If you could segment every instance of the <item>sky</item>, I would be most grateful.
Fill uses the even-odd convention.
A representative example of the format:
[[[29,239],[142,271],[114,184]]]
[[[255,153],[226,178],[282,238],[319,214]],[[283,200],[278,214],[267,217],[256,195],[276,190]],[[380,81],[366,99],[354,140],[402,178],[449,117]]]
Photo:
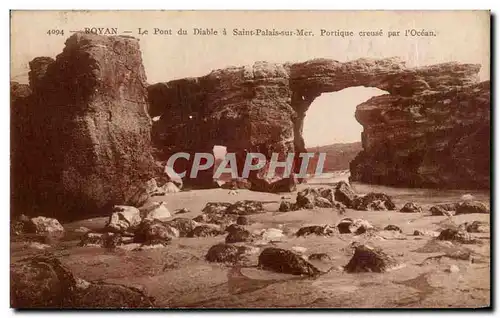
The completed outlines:
[[[410,67],[427,65],[451,61],[482,64],[480,75],[482,80],[489,79],[490,36],[489,13],[476,11],[430,11],[424,12],[392,11],[255,11],[251,12],[239,11],[226,12],[222,11],[92,11],[13,11],[11,15],[11,80],[27,82],[28,62],[38,56],[55,56],[61,52],[70,30],[81,30],[86,27],[116,28],[133,31],[132,36],[139,37],[143,61],[149,83],[164,82],[179,78],[203,76],[213,70],[233,66],[250,65],[257,61],[280,62],[299,62],[315,58],[329,58],[341,61],[348,61],[363,57],[382,58],[398,56]],[[306,147],[342,142],[359,141],[362,127],[354,120],[355,106],[381,92],[371,88],[350,88],[339,92],[324,94],[316,99],[307,113],[304,129]],[[260,28],[293,30],[299,28],[313,30],[315,37],[265,37],[231,36],[234,28],[241,30]],[[230,36],[184,36],[152,35],[155,29],[172,29],[174,35],[180,27],[191,33],[193,28],[214,28],[220,32],[224,27]],[[332,31],[374,31],[383,30],[384,37],[359,37],[347,38],[318,36],[321,29]],[[398,30],[403,33],[408,29],[436,31],[437,37],[387,37],[387,32]],[[46,35],[50,29],[65,30],[65,36]],[[148,35],[138,36],[138,28],[150,31]]]

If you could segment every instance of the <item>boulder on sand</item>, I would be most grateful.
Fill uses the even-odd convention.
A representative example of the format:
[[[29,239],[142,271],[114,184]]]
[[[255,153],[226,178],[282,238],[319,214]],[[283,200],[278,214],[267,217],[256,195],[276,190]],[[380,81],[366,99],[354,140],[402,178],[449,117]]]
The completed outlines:
[[[188,233],[187,237],[207,237],[216,236],[224,234],[224,231],[221,230],[220,227],[211,225],[203,224],[205,225],[200,225],[196,227],[189,233]]]
[[[40,215],[39,217],[31,218],[28,222],[24,222],[24,229],[29,233],[43,234],[44,233],[59,233],[64,232],[64,228],[57,219],[44,217]]]
[[[408,202],[401,208],[400,212],[409,213],[420,213],[423,211],[421,206],[413,202]]]
[[[130,206],[117,205],[113,207],[112,213],[104,229],[110,232],[122,233],[131,229],[132,230],[140,224],[142,220],[140,210],[134,207]]]
[[[470,234],[467,231],[460,229],[449,228],[447,229],[442,230],[437,238],[439,240],[453,241],[464,244],[470,244],[475,242],[475,240],[471,238]]]
[[[402,233],[402,232],[401,228],[395,225],[388,225],[382,230],[391,231],[396,231],[400,233]]]
[[[232,225],[225,230],[229,232],[225,240],[226,243],[249,242],[251,242],[254,238],[252,234],[247,230],[243,227],[235,224]]]
[[[225,212],[226,214],[247,215],[262,213],[264,212],[263,206],[262,202],[253,200],[245,200],[241,201],[238,201],[235,203],[229,206]]]
[[[185,237],[199,225],[197,222],[188,218],[183,218],[179,217],[172,220],[168,221],[165,222],[165,224],[178,230],[180,237]]]
[[[238,264],[245,261],[245,257],[250,248],[245,246],[239,246],[237,245],[220,243],[211,247],[208,251],[205,258],[208,262],[225,263],[230,264]]]
[[[345,218],[341,220],[340,220],[338,224],[337,223],[337,228],[340,234],[346,234],[353,233],[358,235],[361,234],[365,233],[368,229],[373,229],[373,226],[367,221],[363,219],[357,219]]]
[[[143,218],[153,219],[157,219],[162,220],[170,218],[172,216],[166,205],[166,202],[161,201],[159,202],[154,202],[146,208],[142,208],[140,209],[141,213],[143,216]]]
[[[460,225],[459,228],[460,230],[464,230],[470,233],[486,233],[490,232],[490,227],[488,223],[486,222],[478,221],[474,221],[472,222],[466,222]]]
[[[375,248],[367,245],[358,245],[354,247],[355,249],[354,254],[351,259],[348,263],[344,268],[345,271],[350,273],[365,272],[386,272],[401,266],[393,257],[388,255],[379,248]]]
[[[165,194],[177,193],[181,191],[180,190],[173,182],[167,182],[166,184],[162,186],[162,190],[166,193]]]
[[[334,235],[338,231],[333,227],[329,225],[314,225],[312,226],[308,226],[300,228],[297,232],[296,235],[298,237],[311,235],[311,234],[323,236],[329,236]]]
[[[344,181],[340,181],[335,185],[334,196],[334,200],[339,202],[343,204],[348,207],[352,206],[352,201],[355,199],[356,195],[353,190],[348,183]]]
[[[361,210],[365,211],[370,210],[378,211],[383,210],[395,210],[395,205],[392,200],[391,197],[383,193],[374,193],[372,192],[360,197],[356,197],[352,202],[351,207],[356,210]]]
[[[458,203],[456,206],[456,215],[465,214],[477,213],[486,214],[490,213],[490,212],[487,206],[481,202],[477,201],[465,201]]]
[[[315,276],[321,273],[319,270],[303,258],[302,256],[291,251],[279,248],[270,247],[263,250],[259,256],[259,261],[258,266],[263,269],[283,273],[297,275]]]
[[[180,237],[179,231],[166,223],[156,219],[144,219],[135,231],[134,240],[135,243],[141,243],[147,245],[152,245],[161,244],[165,245],[169,244],[172,239]]]
[[[113,248],[117,247],[123,243],[121,235],[117,233],[98,233],[88,232],[82,236],[79,246],[86,247],[94,247]]]
[[[430,208],[430,211],[433,216],[443,216],[441,215],[447,216],[451,216],[455,215],[457,206],[457,204],[453,203],[444,203],[446,204],[441,204],[435,205]]]

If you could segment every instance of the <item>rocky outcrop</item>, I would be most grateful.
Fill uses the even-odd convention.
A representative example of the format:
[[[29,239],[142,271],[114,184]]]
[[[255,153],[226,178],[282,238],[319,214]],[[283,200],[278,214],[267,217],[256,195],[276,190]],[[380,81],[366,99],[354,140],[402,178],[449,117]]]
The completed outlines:
[[[279,152],[281,157],[292,152],[306,151],[302,133],[305,114],[314,99],[322,94],[356,86],[376,87],[389,93],[372,99],[358,106],[355,116],[365,129],[362,135],[363,150],[351,164],[352,180],[392,185],[450,187],[489,187],[489,159],[490,95],[489,82],[478,83],[479,65],[450,63],[408,69],[400,59],[386,59],[360,59],[344,63],[327,59],[317,59],[295,64],[278,64],[258,62],[250,66],[232,67],[214,71],[203,77],[181,79],[148,86],[150,116],[161,116],[152,129],[155,144],[163,150],[163,161],[177,151],[192,153],[199,151],[211,152],[214,145],[225,145],[228,152],[235,152],[241,165],[247,152],[260,152],[270,158],[270,152]],[[211,184],[211,170],[195,182]],[[179,169],[189,168],[190,162],[179,159]],[[295,171],[300,167],[300,160],[296,160]]]
[[[54,60],[46,57],[36,58],[31,62],[29,75],[31,95],[13,99],[11,107],[20,113],[12,118],[15,132],[13,139],[13,200],[15,209],[37,210],[39,215],[50,215],[57,212],[67,219],[90,215],[107,214],[114,204],[140,205],[144,200],[143,184],[153,176],[155,167],[151,154],[151,121],[147,113],[146,79],[138,40],[128,37],[108,37],[89,34],[75,33],[66,41],[64,50]],[[19,86],[12,86],[13,94],[20,94]]]

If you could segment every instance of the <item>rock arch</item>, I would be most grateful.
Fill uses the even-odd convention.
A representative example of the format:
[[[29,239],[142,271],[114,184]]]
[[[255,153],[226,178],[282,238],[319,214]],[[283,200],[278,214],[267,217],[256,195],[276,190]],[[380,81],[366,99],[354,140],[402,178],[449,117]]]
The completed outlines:
[[[363,150],[351,164],[352,180],[390,185],[411,186],[484,188],[489,186],[489,127],[490,102],[489,81],[480,83],[478,76],[480,65],[453,62],[409,69],[399,58],[369,59],[364,58],[344,63],[328,59],[316,59],[300,63],[277,64],[257,61],[253,66],[232,67],[214,71],[205,76],[154,84],[148,87],[150,115],[162,117],[153,127],[153,141],[168,154],[180,151],[194,152],[212,148],[216,144],[228,145],[228,152],[255,151],[265,149],[285,153],[306,151],[302,133],[305,114],[313,101],[323,93],[334,92],[353,86],[375,87],[390,93],[375,97],[357,106],[355,117],[365,127],[362,136]],[[197,182],[206,183],[211,181],[201,176]],[[476,149],[475,153],[465,154],[470,147]],[[462,169],[460,175],[451,169]],[[191,113],[197,114],[196,118],[188,118]]]

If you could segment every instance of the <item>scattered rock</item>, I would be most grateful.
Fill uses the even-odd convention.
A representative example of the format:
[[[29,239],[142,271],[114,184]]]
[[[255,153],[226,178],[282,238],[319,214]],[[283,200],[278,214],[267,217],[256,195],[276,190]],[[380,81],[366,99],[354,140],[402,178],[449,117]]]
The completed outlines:
[[[235,179],[231,179],[230,181],[226,182],[222,185],[221,184],[221,188],[226,189],[234,190],[243,189],[251,189],[252,185],[252,184],[249,180],[241,178],[237,178]]]
[[[279,248],[270,247],[263,250],[259,257],[259,261],[258,265],[260,268],[277,272],[296,275],[316,276],[321,272],[301,256],[291,251]]]
[[[161,189],[162,189],[165,194],[177,193],[181,191],[173,182],[168,182],[164,185],[163,185]]]
[[[28,222],[24,224],[24,230],[29,233],[38,233],[36,234],[51,233],[64,232],[64,229],[57,219],[44,217],[41,216],[33,218]]]
[[[400,212],[409,213],[421,213],[423,210],[421,206],[413,202],[408,202],[401,208]]]
[[[419,230],[415,230],[413,234],[415,236],[423,236],[438,237],[440,233],[435,231]]]
[[[487,222],[477,221],[473,221],[472,223],[468,222],[462,223],[459,227],[460,230],[464,230],[470,233],[486,233],[490,232],[490,227],[488,223]]]
[[[86,233],[92,231],[89,228],[85,227],[81,226],[83,227],[79,227],[74,230],[74,232],[79,233]]]
[[[367,221],[363,219],[356,219],[354,220],[350,218],[345,218],[341,220],[340,220],[338,224],[337,223],[337,228],[340,234],[346,234],[353,233],[358,235],[361,234],[365,233],[368,229],[373,229],[373,226]]]
[[[479,213],[486,214],[490,213],[488,207],[484,204],[478,201],[463,201],[465,202],[461,202],[456,205],[456,215],[463,214]]]
[[[385,227],[384,230],[391,231],[396,231],[400,233],[402,233],[402,230],[397,226],[393,225],[389,225]]]
[[[228,225],[235,223],[238,217],[237,215],[223,214],[214,214],[216,213],[208,214],[204,213],[192,219],[196,222],[203,223],[214,224],[223,226]]]
[[[326,262],[331,260],[331,258],[328,254],[324,253],[316,253],[312,254],[307,258],[311,261],[321,261]]]
[[[459,267],[456,265],[453,264],[446,270],[451,273],[456,273],[460,271]]]
[[[370,210],[378,211],[385,210],[395,210],[395,205],[392,200],[389,196],[383,193],[375,193],[371,192],[364,196],[354,198],[352,202],[351,207],[356,210],[361,210],[365,211]]]
[[[29,243],[28,243],[27,247],[30,248],[39,250],[43,250],[51,247],[50,245],[37,242],[31,242]]]
[[[226,212],[226,210],[233,204],[226,202],[208,202],[204,208],[203,207],[202,213],[209,214],[222,214]]]
[[[296,234],[297,237],[303,236],[307,236],[312,234],[324,236],[329,236],[333,235],[338,232],[334,228],[329,225],[312,225],[314,226],[309,226],[303,227],[298,230]]]
[[[430,211],[433,216],[440,216],[444,215],[445,216],[450,216],[448,217],[455,215],[457,206],[457,204],[453,204],[450,203],[446,204],[440,204],[430,207]]]
[[[247,217],[243,216],[239,216],[236,220],[236,224],[241,225],[249,225],[250,223],[249,219]]]
[[[465,194],[461,196],[461,200],[464,201],[470,201],[474,200],[474,196],[470,194]]]
[[[156,219],[144,219],[140,224],[135,232],[134,241],[136,243],[142,243],[148,245],[152,245],[161,244],[165,245],[169,244],[172,239],[180,236],[179,232],[180,231],[166,223]]]
[[[327,199],[323,197],[316,197],[314,203],[315,206],[322,208],[332,208],[333,206],[332,202]]]
[[[206,225],[200,225],[196,227],[189,233],[188,233],[187,237],[210,237],[215,236],[222,235],[225,233],[218,226],[208,225],[204,224]]]
[[[132,230],[140,224],[142,220],[140,210],[134,207],[130,206],[124,206],[118,205],[114,207],[112,213],[105,227],[106,230],[110,232],[121,233],[126,231],[132,228]]]
[[[471,237],[469,233],[463,230],[449,228],[441,231],[441,232],[437,238],[439,240],[451,241],[455,241],[460,243],[467,244],[474,243],[474,241]]]
[[[111,248],[115,248],[118,246],[122,245],[122,236],[117,233],[97,233],[87,232],[81,239],[79,246],[86,247],[96,247]]]
[[[182,214],[190,212],[190,210],[186,208],[180,208],[182,209],[177,209],[174,214]]]
[[[259,234],[262,239],[267,242],[272,242],[281,241],[285,239],[285,235],[284,235],[282,230],[274,228],[267,228],[269,229],[262,230]]]
[[[181,217],[168,221],[164,223],[169,226],[178,230],[180,238],[181,237],[185,237],[196,228],[199,224],[195,221],[188,218],[179,218]]]
[[[207,253],[205,258],[209,262],[223,263],[232,264],[238,264],[246,260],[246,254],[251,250],[245,246],[240,246],[232,244],[227,244],[221,243],[211,247]]]
[[[153,208],[146,214],[145,218],[151,219],[155,219],[164,220],[169,218],[172,216],[166,205],[166,202],[154,202],[154,208]]]
[[[306,253],[307,249],[307,248],[299,246],[294,246],[290,249],[294,252],[298,253],[302,255]]]
[[[344,268],[347,272],[351,273],[364,272],[384,272],[389,271],[401,266],[393,257],[388,255],[379,248],[375,248],[365,245],[357,245],[353,256],[349,262]]]
[[[183,181],[181,177],[176,173],[175,172],[172,168],[167,165],[165,165],[165,167],[164,171],[166,175],[167,179],[168,182],[172,182],[178,189],[182,189],[183,187]]]
[[[251,200],[245,200],[241,201],[238,201],[230,206],[229,206],[225,212],[225,213],[229,214],[244,215],[249,215],[254,214],[263,213],[264,211],[262,202]]]
[[[226,237],[225,242],[228,243],[247,242],[251,242],[254,238],[250,232],[241,226],[234,224],[233,225],[225,230],[229,232],[229,233]]]
[[[335,185],[334,200],[339,202],[343,204],[348,207],[352,206],[352,201],[355,199],[356,195],[348,183],[344,181],[340,181]]]
[[[84,309],[89,308],[115,309],[132,308],[154,308],[154,298],[148,296],[142,290],[128,286],[117,284],[100,282],[94,283],[80,284],[80,286],[86,286],[88,287],[79,288],[73,297],[72,306],[74,308],[80,308]]]
[[[292,202],[286,201],[281,201],[279,209],[279,212],[288,212],[297,210],[296,206]]]
[[[72,296],[76,288],[75,276],[55,257],[43,257],[39,256],[23,260],[23,261],[10,264],[10,276],[11,288],[10,295],[11,307],[18,308],[58,308],[67,307],[72,305]]]

